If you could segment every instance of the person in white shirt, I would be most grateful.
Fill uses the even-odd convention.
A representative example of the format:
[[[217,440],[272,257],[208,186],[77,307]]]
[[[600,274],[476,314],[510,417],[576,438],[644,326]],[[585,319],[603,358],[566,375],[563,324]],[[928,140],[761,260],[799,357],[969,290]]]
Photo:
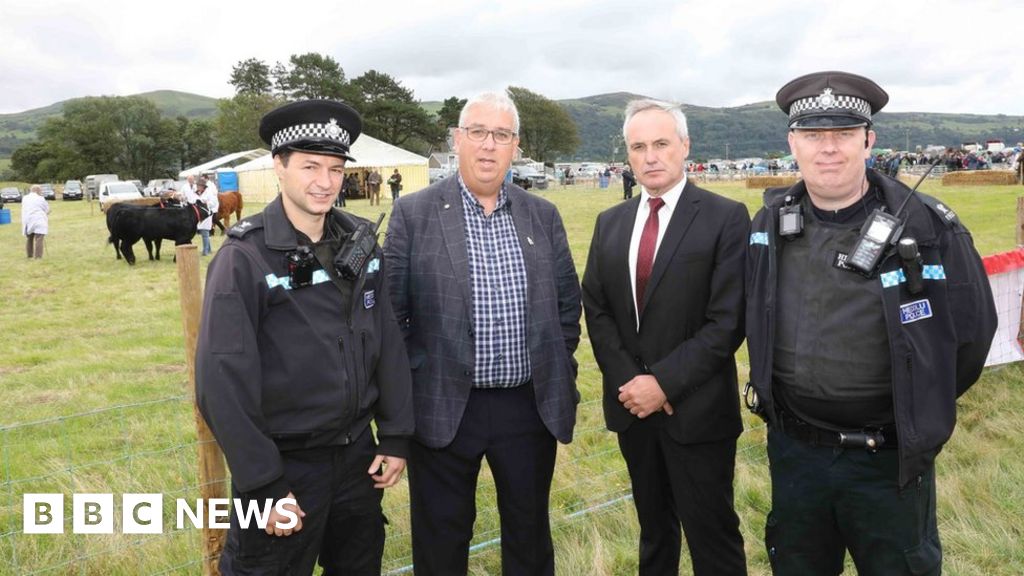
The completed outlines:
[[[205,219],[198,223],[197,229],[202,238],[202,247],[201,256],[209,255],[212,251],[210,239],[210,235],[213,224],[213,215],[216,214],[219,208],[219,201],[216,187],[212,181],[204,177],[200,181],[198,188],[198,193],[193,195],[196,199],[201,200],[208,206],[210,213]]]
[[[220,192],[216,184],[217,178],[215,173],[206,177],[206,181],[207,189],[212,191],[213,194],[216,195]]]
[[[23,233],[27,237],[26,248],[27,258],[41,259],[43,255],[45,237],[48,232],[48,216],[50,208],[47,202],[41,195],[41,186],[33,185],[23,199],[22,215]]]
[[[180,202],[189,204],[193,203],[197,197],[195,193],[195,178],[193,175],[189,175],[186,180],[186,183],[174,194],[174,198]]]

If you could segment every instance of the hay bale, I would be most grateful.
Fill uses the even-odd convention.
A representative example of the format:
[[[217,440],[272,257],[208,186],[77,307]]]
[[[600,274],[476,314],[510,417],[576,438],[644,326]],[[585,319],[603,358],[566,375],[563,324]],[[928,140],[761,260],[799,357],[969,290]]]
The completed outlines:
[[[909,187],[915,186],[920,179],[920,176],[909,174],[901,174],[898,176],[898,180]]]
[[[961,171],[949,172],[942,177],[942,186],[1007,185],[1015,185],[1017,182],[1016,175],[1013,171],[1003,170],[979,170],[975,171]]]
[[[145,197],[141,198],[122,200],[114,200],[100,205],[101,211],[105,213],[109,207],[114,204],[121,203],[144,206],[155,206],[159,204],[161,199],[157,197]]]
[[[760,189],[780,187],[788,187],[797,183],[801,179],[797,176],[793,175],[780,175],[776,176],[761,176],[747,177],[745,187],[749,189]]]

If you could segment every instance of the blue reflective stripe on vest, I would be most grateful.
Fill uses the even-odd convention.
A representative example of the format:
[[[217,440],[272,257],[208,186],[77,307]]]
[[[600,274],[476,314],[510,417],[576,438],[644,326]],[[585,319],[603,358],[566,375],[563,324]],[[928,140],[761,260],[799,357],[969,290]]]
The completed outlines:
[[[286,290],[292,289],[289,276],[281,276],[279,277],[272,274],[266,274],[265,279],[269,288],[272,289],[279,286]],[[326,271],[322,269],[317,269],[313,274],[311,280],[311,284],[317,284],[331,281]]]
[[[906,282],[906,277],[902,268],[897,270],[881,274],[880,278],[883,288],[890,288]],[[946,278],[943,265],[924,265],[922,268],[922,280],[945,280]]]

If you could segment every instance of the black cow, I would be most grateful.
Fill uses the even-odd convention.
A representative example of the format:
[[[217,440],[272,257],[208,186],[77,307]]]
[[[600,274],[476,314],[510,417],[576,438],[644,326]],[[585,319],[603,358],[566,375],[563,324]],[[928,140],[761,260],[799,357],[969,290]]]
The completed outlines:
[[[154,259],[152,247],[156,247],[155,259],[159,260],[160,245],[163,239],[173,240],[176,245],[189,244],[196,233],[198,223],[210,215],[210,211],[205,203],[198,201],[194,204],[178,208],[168,208],[141,206],[118,202],[107,209],[106,217],[109,234],[108,242],[114,245],[116,258],[120,260],[122,253],[129,265],[134,265],[135,261],[133,246],[141,238],[145,243],[150,260]]]

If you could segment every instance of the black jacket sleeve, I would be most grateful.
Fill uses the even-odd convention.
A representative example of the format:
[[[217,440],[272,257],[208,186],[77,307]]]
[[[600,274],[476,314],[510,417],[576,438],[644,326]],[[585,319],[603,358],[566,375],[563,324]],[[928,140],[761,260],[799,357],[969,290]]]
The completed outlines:
[[[978,379],[983,369],[996,329],[998,319],[990,284],[981,259],[974,246],[972,238],[966,228],[958,225],[945,233],[942,259],[947,272],[950,305],[954,318],[957,342],[956,383],[958,397],[967,391]]]
[[[287,487],[283,482],[283,464],[278,448],[269,436],[261,405],[261,365],[256,334],[259,328],[262,293],[258,290],[258,281],[262,276],[252,258],[240,244],[230,243],[222,247],[211,263],[208,271],[196,358],[196,400],[200,410],[222,449],[231,471],[233,485],[243,493],[259,493],[261,497],[281,498],[287,494]]]

